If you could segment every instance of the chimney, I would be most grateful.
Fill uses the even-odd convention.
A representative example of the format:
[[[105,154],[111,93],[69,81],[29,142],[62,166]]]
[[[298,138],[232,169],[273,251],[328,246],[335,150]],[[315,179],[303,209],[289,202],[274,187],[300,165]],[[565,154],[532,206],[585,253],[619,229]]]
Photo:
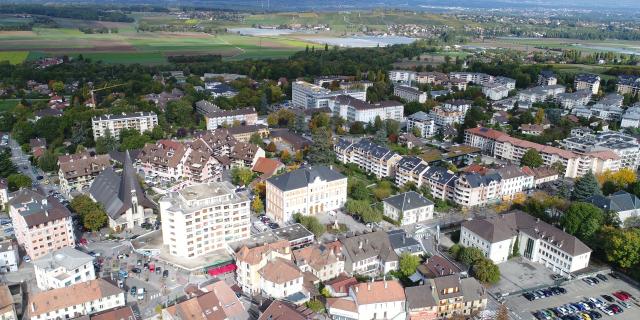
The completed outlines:
[[[35,312],[35,304],[33,301],[31,304],[31,311],[34,312]]]
[[[367,286],[368,291],[371,291],[371,282],[369,282],[368,281]]]
[[[358,292],[358,286],[355,286],[355,289],[354,289],[357,294]]]
[[[361,241],[359,241],[359,249],[362,249],[363,245],[363,242]]]

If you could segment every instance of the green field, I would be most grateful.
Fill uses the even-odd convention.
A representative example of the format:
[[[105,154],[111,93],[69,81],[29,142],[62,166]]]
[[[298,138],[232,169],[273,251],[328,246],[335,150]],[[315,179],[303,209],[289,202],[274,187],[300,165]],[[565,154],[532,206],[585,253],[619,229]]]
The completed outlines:
[[[10,64],[18,64],[24,62],[27,58],[29,54],[29,51],[0,51],[0,62],[3,61],[9,61]]]
[[[5,100],[0,100],[0,112],[9,111],[13,110],[20,101],[19,99],[7,99]]]

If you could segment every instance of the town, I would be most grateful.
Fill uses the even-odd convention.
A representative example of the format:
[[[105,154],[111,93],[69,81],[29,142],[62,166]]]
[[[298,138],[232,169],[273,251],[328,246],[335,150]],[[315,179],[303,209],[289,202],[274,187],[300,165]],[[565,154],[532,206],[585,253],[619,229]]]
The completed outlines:
[[[518,50],[474,48],[422,39],[406,44],[360,48],[309,46],[285,59],[226,60],[214,55],[175,55],[162,65],[112,64],[77,55],[48,56],[17,63],[0,63],[0,239],[0,314],[2,319],[54,320],[61,319],[113,320],[284,319],[402,319],[545,320],[638,319],[640,310],[640,71],[629,53],[577,54],[572,49],[548,56],[526,56]],[[447,32],[448,26],[389,25],[394,34],[417,34],[427,39]],[[199,18],[242,20],[237,12],[172,14],[183,20]],[[330,25],[297,23],[296,30],[331,29]],[[442,61],[423,59],[423,55],[446,52]],[[166,25],[160,30],[186,32],[182,26]],[[464,18],[479,21],[482,15]],[[549,59],[564,59],[560,65]]]

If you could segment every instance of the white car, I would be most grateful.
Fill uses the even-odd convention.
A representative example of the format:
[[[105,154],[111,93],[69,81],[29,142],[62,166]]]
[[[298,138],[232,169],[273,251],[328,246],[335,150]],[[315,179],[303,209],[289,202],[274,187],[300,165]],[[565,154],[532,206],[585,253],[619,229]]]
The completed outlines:
[[[26,255],[24,256],[23,257],[23,261],[28,263],[32,261],[31,260],[30,256]]]

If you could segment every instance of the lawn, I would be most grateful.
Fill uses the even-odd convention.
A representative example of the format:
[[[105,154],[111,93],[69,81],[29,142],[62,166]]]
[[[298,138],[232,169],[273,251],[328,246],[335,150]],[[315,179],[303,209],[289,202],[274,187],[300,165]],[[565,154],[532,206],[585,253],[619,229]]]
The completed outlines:
[[[86,58],[103,61],[104,63],[119,64],[131,64],[135,63],[146,64],[159,64],[166,63],[166,57],[158,52],[101,52],[97,53],[90,52],[86,53],[82,53],[83,57]]]
[[[7,99],[5,100],[0,100],[0,112],[9,111],[13,110],[20,101],[19,99]]]
[[[0,51],[0,61],[9,61],[10,64],[18,64],[24,62],[27,58],[29,54],[29,51]]]

